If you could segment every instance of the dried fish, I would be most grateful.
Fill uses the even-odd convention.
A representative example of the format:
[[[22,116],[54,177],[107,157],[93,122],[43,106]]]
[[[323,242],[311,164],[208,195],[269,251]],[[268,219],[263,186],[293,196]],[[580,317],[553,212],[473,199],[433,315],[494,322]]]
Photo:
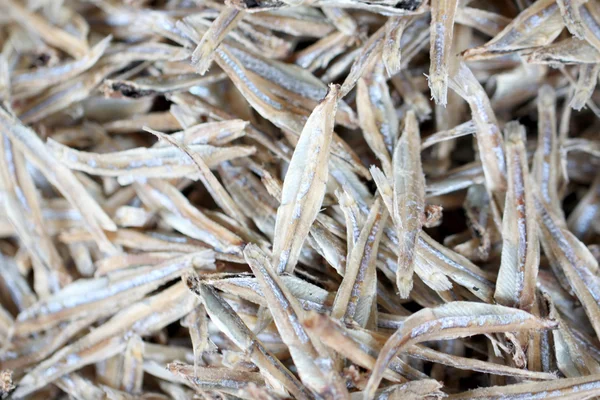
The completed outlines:
[[[549,320],[541,320],[526,312],[502,306],[456,302],[451,302],[440,307],[424,309],[412,315],[405,322],[402,327],[387,341],[378,358],[365,392],[365,399],[372,397],[380,380],[383,369],[395,355],[409,345],[428,340],[460,337],[491,332],[500,332],[523,331],[535,329],[548,329],[556,327],[556,322]]]
[[[534,383],[526,383],[510,385],[499,387],[482,388],[459,394],[449,396],[448,399],[454,400],[463,399],[508,399],[531,398],[539,397],[546,398],[574,399],[589,398],[597,396],[599,392],[598,385],[598,375],[590,375],[585,377],[558,379],[552,382]]]
[[[358,82],[357,93],[357,107],[360,124],[365,139],[371,149],[379,159],[386,174],[391,177],[392,171],[391,156],[397,140],[398,132],[398,121],[389,92],[389,89],[383,75],[382,66],[376,67],[371,76],[361,78]]]
[[[332,137],[334,121],[339,95],[339,87],[332,86],[328,94],[321,104],[315,109],[307,121],[291,160],[288,172],[284,181],[281,198],[281,204],[278,208],[273,247],[273,260],[277,268],[278,273],[287,272],[291,273],[296,265],[302,245],[308,234],[311,225],[318,213],[324,197],[328,174],[328,163],[329,149]]]
[[[525,143],[525,128],[516,122],[510,122],[505,126],[508,188],[506,196],[502,232],[503,242],[501,263],[496,285],[495,300],[500,304],[525,310],[530,311],[535,301],[535,283],[537,279],[537,271],[539,263],[539,244],[537,236],[537,227],[533,202],[533,195],[529,189],[532,185],[529,181],[529,176]]]
[[[65,347],[40,364],[23,378],[14,394],[16,396],[24,396],[32,392],[59,377],[91,363],[100,361],[118,353],[126,348],[128,333],[146,334],[157,330],[178,319],[189,312],[196,306],[197,302],[182,282],[175,285],[148,299],[135,303],[119,312],[100,328],[93,331],[76,342]]]
[[[204,74],[209,68],[213,53],[220,41],[222,41],[227,33],[243,18],[244,12],[234,8],[224,8],[213,22],[192,54],[192,65],[194,65],[200,74]]]
[[[276,387],[282,385],[294,395],[297,399],[305,399],[310,398],[306,390],[288,370],[260,343],[254,334],[231,308],[217,293],[214,289],[199,282],[197,278],[193,276],[187,279],[188,285],[193,292],[201,297],[204,306],[212,321],[217,324],[222,331],[240,348],[249,353],[249,356],[266,376],[268,382]]]
[[[168,0],[84,1],[0,0],[0,397],[36,399],[223,400],[558,398],[577,399],[600,397],[600,245],[599,114],[600,2],[593,0],[433,0]]]
[[[479,151],[487,186],[492,193],[505,190],[506,184],[506,164],[502,138],[497,120],[486,93],[485,92],[469,68],[462,62],[455,76],[452,77],[449,82],[450,87],[469,103],[474,121],[477,129],[477,143]]]
[[[564,27],[557,3],[552,0],[538,0],[524,10],[497,35],[491,40],[483,46],[467,50],[464,55],[468,59],[478,59],[532,48],[549,44],[558,36]]]
[[[395,225],[399,241],[399,253],[396,282],[401,298],[407,298],[412,288],[412,277],[414,269],[415,248],[422,225],[422,217],[424,212],[425,190],[425,181],[421,166],[420,151],[420,138],[418,124],[414,113],[409,112],[405,118],[403,133],[394,151],[393,162],[393,203],[390,212]]]
[[[381,202],[376,200],[373,206],[357,240],[354,244],[347,263],[343,280],[338,290],[331,314],[333,318],[353,320],[362,326],[374,325],[373,320],[376,314],[375,309],[376,287],[377,283],[375,265],[379,244],[387,218],[387,212],[381,210]]]
[[[302,311],[299,305],[287,288],[281,284],[280,279],[275,273],[266,256],[255,245],[248,245],[244,251],[245,257],[259,281],[271,312],[283,340],[289,348],[291,355],[299,369],[299,375],[304,384],[324,398],[348,398],[348,392],[340,377],[332,367],[333,363],[324,347],[317,337],[311,337],[302,326]]]
[[[430,40],[430,54],[431,64],[428,78],[432,96],[437,104],[446,105],[447,101],[448,73],[450,52],[452,45],[455,15],[458,5],[458,0],[433,0],[431,10],[432,16]]]
[[[68,168],[97,175],[122,178],[121,182],[126,183],[138,178],[165,178],[190,177],[194,179],[199,179],[197,167],[192,160],[183,156],[179,149],[171,147],[137,148],[111,153],[93,153],[76,150],[49,139],[47,145],[52,154],[62,162]],[[190,150],[201,156],[209,168],[215,167],[221,162],[249,155],[255,152],[255,148],[246,146],[215,147],[215,146],[198,144],[189,146]]]
[[[47,179],[58,188],[61,192],[81,213],[102,250],[111,253],[115,251],[114,247],[110,244],[101,228],[112,230],[117,229],[114,224],[71,172],[57,161],[55,157],[47,150],[43,143],[34,132],[20,123],[12,116],[0,108],[0,129],[5,136],[9,138],[14,146],[26,154],[33,164],[46,174]]]

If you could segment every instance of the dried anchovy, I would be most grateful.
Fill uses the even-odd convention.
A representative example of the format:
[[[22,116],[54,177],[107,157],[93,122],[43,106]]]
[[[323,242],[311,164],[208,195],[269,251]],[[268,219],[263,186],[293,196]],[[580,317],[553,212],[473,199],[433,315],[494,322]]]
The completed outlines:
[[[600,142],[599,138],[600,4],[597,0],[242,0],[96,1],[0,0],[0,398],[153,399],[463,399],[600,398],[600,245]]]

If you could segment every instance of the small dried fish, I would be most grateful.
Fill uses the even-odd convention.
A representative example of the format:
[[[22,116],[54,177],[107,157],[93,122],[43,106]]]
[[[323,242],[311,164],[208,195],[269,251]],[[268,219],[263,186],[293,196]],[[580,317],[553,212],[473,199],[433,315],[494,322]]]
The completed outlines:
[[[452,46],[455,16],[458,5],[458,0],[433,0],[431,8],[432,17],[430,39],[430,56],[431,62],[428,80],[432,95],[436,103],[445,106],[447,102],[447,94],[450,53]]]
[[[243,18],[245,12],[234,8],[227,7],[222,10],[217,18],[213,22],[192,54],[192,63],[200,74],[205,74],[210,65],[214,51],[230,30],[234,28],[238,21]]]
[[[232,395],[239,395],[247,385],[254,383],[263,387],[264,382],[261,378],[260,374],[253,372],[232,370],[228,368],[215,368],[201,367],[196,370],[193,366],[177,363],[167,365],[168,371],[187,380],[194,389],[199,393],[209,390],[215,390]],[[241,398],[248,399],[251,397],[243,396]]]
[[[112,220],[108,217],[98,204],[88,193],[72,172],[58,162],[54,156],[50,153],[36,134],[31,130],[20,123],[0,107],[0,131],[10,139],[13,145],[28,156],[28,158],[67,199],[73,206],[79,210],[102,250],[108,253],[114,253],[115,249],[108,241],[102,229],[114,231],[116,227]]]
[[[27,71],[16,72],[11,75],[11,89],[17,94],[25,92],[27,96],[37,93],[52,85],[72,78],[87,70],[97,63],[108,47],[112,38],[109,36],[98,42],[86,55],[76,61],[57,66],[37,68],[33,71],[25,70]]]
[[[374,325],[373,321],[376,316],[375,303],[377,282],[375,265],[379,244],[387,218],[386,210],[381,210],[381,202],[377,199],[373,205],[357,240],[354,244],[347,263],[344,276],[333,305],[331,316],[336,319],[353,320],[361,326]]]
[[[529,176],[525,143],[525,128],[516,122],[510,122],[505,126],[508,188],[506,196],[502,232],[503,241],[501,263],[494,298],[500,304],[525,310],[530,311],[535,301],[535,285],[539,260],[539,244],[537,236],[537,227],[533,201],[533,195],[529,189],[532,185],[529,181]]]
[[[546,64],[555,65],[556,63],[567,64],[596,64],[600,62],[600,52],[586,41],[581,40],[574,38],[568,38],[536,49],[530,52],[526,57],[527,62],[532,63]]]
[[[538,0],[524,10],[497,35],[491,40],[483,46],[467,50],[464,54],[465,58],[473,60],[528,49],[549,44],[560,34],[564,27],[557,3],[553,0]]]
[[[281,198],[281,204],[278,208],[273,247],[273,260],[277,268],[278,273],[286,272],[291,273],[296,265],[302,245],[308,234],[311,225],[319,212],[325,193],[328,174],[328,167],[329,149],[333,132],[335,114],[339,97],[339,87],[332,86],[325,99],[313,112],[307,121],[293,155],[290,164],[283,186]]]
[[[451,400],[468,399],[498,399],[514,400],[522,398],[554,398],[567,399],[571,400],[592,398],[600,394],[599,383],[600,376],[596,375],[590,375],[585,377],[559,379],[550,382],[530,383],[525,383],[510,385],[476,389],[471,391],[449,396],[447,399]]]
[[[504,153],[503,142],[498,123],[494,112],[488,99],[487,95],[471,71],[464,63],[461,63],[457,72],[450,80],[449,85],[455,91],[464,99],[469,103],[474,121],[477,129],[477,143],[486,181],[486,185],[492,193],[503,191],[506,186],[506,163]]]
[[[122,271],[110,273],[103,277],[87,280],[80,280],[68,286],[53,296],[35,304],[19,314],[15,327],[15,334],[22,335],[40,331],[56,325],[66,320],[78,318],[95,314],[99,317],[114,312],[121,304],[137,300],[164,284],[180,276],[191,268],[193,258],[195,264],[202,260],[207,263],[213,262],[212,252],[209,250],[202,253],[187,255],[170,260],[156,266],[132,268]],[[79,293],[87,293],[85,298],[74,299]]]
[[[348,398],[348,392],[340,377],[333,368],[333,363],[327,351],[317,337],[312,337],[302,325],[302,309],[287,288],[281,283],[280,279],[272,268],[266,256],[255,246],[250,244],[244,250],[244,256],[258,279],[263,290],[270,311],[277,326],[283,341],[288,347],[297,367],[299,375],[304,384],[326,399]]]
[[[436,308],[427,308],[411,315],[386,343],[381,352],[365,390],[365,400],[373,396],[380,380],[384,368],[395,355],[409,345],[428,340],[452,338],[492,332],[502,332],[525,331],[535,329],[551,329],[557,325],[554,321],[539,319],[526,312],[502,306],[459,302],[451,302]]]
[[[401,65],[402,35],[409,21],[408,17],[391,17],[384,27],[386,28],[382,52],[382,59],[389,77],[396,75],[400,71]]]
[[[186,177],[194,179],[199,179],[196,165],[189,158],[182,156],[180,150],[172,147],[138,148],[103,154],[80,151],[68,147],[49,139],[47,144],[50,152],[69,168],[86,172],[91,174],[112,177],[119,177],[124,184],[136,178],[169,178]],[[198,144],[189,146],[190,150],[201,156],[209,168],[214,168],[221,162],[249,155],[255,152],[255,148],[246,146],[215,147],[215,146]]]
[[[197,301],[189,292],[182,281],[156,295],[125,308],[114,316],[99,329],[95,330],[72,344],[68,345],[40,364],[26,375],[21,381],[14,395],[18,397],[26,395],[62,376],[91,363],[106,359],[118,353],[126,348],[128,333],[147,334],[157,330],[180,318],[189,312],[197,305]]]
[[[414,269],[415,248],[422,225],[422,219],[424,211],[425,191],[425,181],[421,166],[419,129],[415,114],[409,111],[404,121],[404,127],[402,135],[394,151],[393,164],[393,203],[390,212],[395,225],[399,241],[399,251],[396,283],[401,298],[407,298],[412,288],[412,277]]]
[[[201,298],[204,306],[212,321],[218,325],[220,330],[224,332],[238,347],[247,352],[252,360],[266,376],[266,380],[276,388],[282,385],[298,399],[307,399],[311,397],[299,381],[264,347],[254,334],[233,310],[230,305],[219,296],[215,289],[202,283],[197,277],[192,276],[187,279],[187,284],[192,291]]]
[[[535,207],[537,211],[538,222],[541,228],[540,238],[545,254],[551,261],[551,266],[559,268],[559,273],[564,275],[571,289],[575,292],[585,311],[595,331],[600,333],[600,308],[596,299],[599,294],[598,279],[595,274],[598,269],[598,262],[589,251],[586,246],[577,239],[572,233],[565,229],[566,223],[562,221],[543,204],[535,198]]]
[[[560,162],[558,150],[558,146],[556,108],[556,94],[552,88],[548,86],[542,86],[539,91],[537,104],[538,114],[538,147],[535,153],[534,158],[532,174],[540,189],[540,194],[539,199],[544,202],[549,209],[556,213],[562,212],[559,199],[558,198]]]
[[[389,89],[383,75],[382,65],[378,65],[370,76],[364,76],[358,81],[357,88],[357,98],[356,100],[360,125],[365,139],[371,149],[380,161],[384,171],[390,177],[392,172],[391,156],[397,140],[398,132],[398,119],[389,93]]]
[[[37,32],[49,44],[57,47],[76,58],[84,56],[88,51],[87,43],[67,32],[51,24],[44,18],[37,14],[31,12],[20,3],[12,0],[7,0],[3,7],[15,21]]]
[[[575,88],[575,92],[570,102],[570,106],[574,109],[579,111],[588,103],[596,86],[600,69],[600,64],[582,64],[579,68],[579,77]]]

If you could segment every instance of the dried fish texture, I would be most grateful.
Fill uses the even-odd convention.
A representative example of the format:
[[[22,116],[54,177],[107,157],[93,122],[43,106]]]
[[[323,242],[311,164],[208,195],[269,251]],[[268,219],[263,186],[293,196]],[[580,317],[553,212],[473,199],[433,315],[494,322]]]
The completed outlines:
[[[311,337],[302,325],[303,312],[300,306],[286,287],[281,282],[266,256],[255,246],[251,244],[245,248],[244,253],[246,260],[259,280],[272,315],[280,333],[282,339],[288,347],[296,365],[301,379],[305,385],[324,398],[348,398],[348,392],[339,375],[333,368],[333,362],[318,337]]]
[[[85,189],[72,172],[58,162],[39,138],[36,133],[20,123],[16,118],[0,107],[0,127],[4,135],[9,138],[14,146],[27,155],[29,160],[41,171],[42,171],[50,182],[61,191],[65,198],[77,208],[85,219],[90,230],[103,250],[109,253],[114,253],[115,249],[108,241],[102,229],[116,230],[115,224]]]
[[[124,350],[127,345],[127,333],[146,334],[158,330],[188,313],[196,306],[197,302],[187,289],[182,281],[166,290],[145,300],[133,304],[125,308],[114,316],[99,329],[95,330],[72,344],[65,347],[43,362],[24,377],[14,395],[19,396],[24,396],[42,387],[63,375],[89,364],[103,360]]]
[[[600,221],[600,142],[599,138],[600,6],[599,0],[167,0],[96,0],[92,1],[0,0],[0,397],[20,399],[261,399],[509,399],[556,398],[577,400],[600,397]]]

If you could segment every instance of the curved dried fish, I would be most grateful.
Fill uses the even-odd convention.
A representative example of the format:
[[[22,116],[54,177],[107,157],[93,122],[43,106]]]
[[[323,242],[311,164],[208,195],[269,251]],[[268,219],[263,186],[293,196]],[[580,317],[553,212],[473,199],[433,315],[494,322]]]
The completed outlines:
[[[365,390],[365,400],[370,399],[373,395],[381,379],[383,370],[393,357],[408,346],[423,341],[435,339],[440,340],[486,333],[525,331],[529,330],[550,329],[556,327],[556,322],[549,320],[542,320],[524,311],[496,305],[478,304],[467,302],[451,302],[436,308],[426,308],[411,315],[404,323],[402,327],[391,336],[382,349]]]

